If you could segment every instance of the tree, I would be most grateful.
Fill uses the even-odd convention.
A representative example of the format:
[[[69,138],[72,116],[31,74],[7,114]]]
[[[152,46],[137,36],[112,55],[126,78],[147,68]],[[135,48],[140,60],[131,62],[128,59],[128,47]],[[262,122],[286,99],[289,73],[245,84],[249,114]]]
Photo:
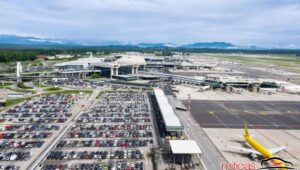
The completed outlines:
[[[93,79],[101,78],[101,74],[99,73],[93,73],[91,76],[92,80]]]

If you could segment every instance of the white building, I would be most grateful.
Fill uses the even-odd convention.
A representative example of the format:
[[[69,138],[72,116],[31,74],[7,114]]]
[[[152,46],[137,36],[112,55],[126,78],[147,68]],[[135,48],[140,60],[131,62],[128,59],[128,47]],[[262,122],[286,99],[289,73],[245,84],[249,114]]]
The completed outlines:
[[[53,60],[57,57],[55,56],[46,56],[46,59],[49,60]]]
[[[58,59],[67,59],[72,58],[75,56],[68,54],[58,54],[54,56]]]
[[[61,71],[80,71],[88,69],[92,64],[95,64],[104,62],[104,58],[83,58],[81,59],[80,59],[68,62],[60,63],[54,65],[54,67]]]

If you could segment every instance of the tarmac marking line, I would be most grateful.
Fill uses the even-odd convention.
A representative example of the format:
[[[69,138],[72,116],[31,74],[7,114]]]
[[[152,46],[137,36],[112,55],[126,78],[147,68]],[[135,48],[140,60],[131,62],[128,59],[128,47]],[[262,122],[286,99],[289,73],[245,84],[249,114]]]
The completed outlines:
[[[267,115],[267,113],[265,112],[258,112],[262,115]]]

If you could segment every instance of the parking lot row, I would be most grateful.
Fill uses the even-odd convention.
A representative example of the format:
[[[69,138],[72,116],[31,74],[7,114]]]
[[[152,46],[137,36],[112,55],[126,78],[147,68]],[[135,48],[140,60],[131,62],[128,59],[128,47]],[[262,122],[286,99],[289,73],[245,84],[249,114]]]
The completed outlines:
[[[0,141],[0,149],[4,149],[17,148],[40,148],[44,143],[44,141],[10,141],[6,140],[8,141]]]
[[[2,127],[0,127],[0,131],[20,131],[18,132],[23,131],[54,131],[59,130],[59,125],[53,125],[45,124],[47,125],[41,124],[23,125],[18,125],[12,124],[10,125],[6,125]]]
[[[0,169],[3,170],[19,170],[20,168],[20,166],[10,165],[0,165]]]
[[[68,86],[85,87],[91,87],[93,88],[106,86],[104,84],[97,82],[89,82],[74,78],[65,78],[67,79],[53,80],[49,80],[45,82],[46,85],[57,86]]]
[[[93,82],[82,80],[75,78],[64,78],[66,79],[54,80],[49,80],[45,82],[46,85],[55,86],[69,86],[83,88],[94,88],[92,89],[99,88],[104,88],[109,87],[113,90],[130,90],[131,88],[131,86],[116,84],[107,84],[100,82]]]
[[[76,170],[80,170],[84,169],[89,170],[129,170],[144,170],[144,163],[139,161],[129,162],[131,161],[118,161],[114,162],[110,161],[110,162],[91,163],[91,164],[86,163],[78,164],[79,163],[75,164],[48,164],[43,166],[42,169],[43,170],[53,170],[57,169]]]
[[[153,136],[152,131],[145,131],[141,132],[141,131],[132,130],[132,131],[94,131],[89,131],[83,132],[77,131],[73,131],[65,135],[66,138],[150,138]]]
[[[119,125],[103,124],[97,125],[93,124],[89,125],[83,124],[79,124],[72,126],[71,130],[81,131],[100,130],[134,130],[152,130],[152,125],[146,124],[123,124]]]
[[[133,149],[135,150],[124,150],[104,151],[53,151],[49,153],[46,159],[49,160],[72,160],[89,159],[93,159],[97,160],[102,159],[143,159],[144,155],[143,151],[138,149]]]
[[[48,138],[54,133],[50,132],[16,132],[14,133],[0,133],[0,139],[39,139]]]
[[[82,116],[76,121],[79,123],[110,123],[146,123],[151,121],[150,118],[131,118],[133,117],[127,118],[107,118],[99,117],[95,117],[85,116],[87,117]]]
[[[27,151],[26,152],[16,151],[9,151],[7,152],[0,152],[0,161],[24,161],[29,160],[30,156],[31,158],[31,153]]]
[[[148,117],[150,116],[149,113],[145,113],[141,112],[137,113],[132,113],[128,111],[123,111],[125,112],[124,114],[122,109],[119,110],[121,111],[113,111],[109,110],[111,111],[104,110],[93,112],[85,113],[81,116],[86,117],[87,117],[87,115],[90,117],[119,117],[123,118],[130,117]]]
[[[144,147],[154,143],[152,139],[137,140],[135,139],[116,139],[114,140],[63,140],[58,143],[57,148],[76,147]]]

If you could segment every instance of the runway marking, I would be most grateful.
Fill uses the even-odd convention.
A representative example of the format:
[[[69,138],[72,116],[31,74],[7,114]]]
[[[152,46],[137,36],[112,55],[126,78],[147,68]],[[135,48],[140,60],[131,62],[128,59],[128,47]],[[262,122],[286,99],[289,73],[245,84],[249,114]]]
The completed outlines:
[[[210,103],[215,103],[216,106],[220,106],[221,110],[216,107],[215,111],[214,108],[205,110],[204,115],[209,115],[216,118],[219,121],[215,123],[209,123],[210,121],[201,120],[197,121],[201,126],[209,128],[209,127],[222,128],[236,128],[238,127],[233,120],[226,123],[226,120],[231,120],[230,117],[225,120],[221,119],[224,116],[226,119],[226,114],[234,116],[233,118],[237,118],[240,122],[235,122],[239,124],[243,122],[248,122],[248,116],[252,115],[251,121],[254,121],[254,125],[263,128],[272,128],[272,127],[276,129],[280,128],[287,129],[299,129],[300,125],[295,125],[299,119],[298,115],[292,113],[300,113],[300,111],[296,111],[292,108],[293,109],[287,109],[289,108],[284,109],[281,107],[271,102],[262,101],[253,101],[253,103],[259,106],[263,106],[263,108],[253,109],[244,108],[236,109],[231,109],[227,108],[225,104],[221,101],[214,101],[216,100],[208,102],[208,104],[202,103],[201,107],[210,106]],[[282,117],[287,110],[290,112],[288,118]],[[292,120],[293,118],[294,122],[289,122],[289,124],[285,124],[285,120]],[[265,121],[268,125],[263,125]],[[260,120],[257,123],[256,119]],[[194,113],[193,115],[198,115]]]
[[[257,126],[270,127],[275,127],[273,126],[278,127],[287,127],[284,125],[280,125],[273,122],[273,125],[258,124],[253,124],[253,126]],[[225,125],[221,123],[201,123],[202,126],[213,125],[218,125],[216,126]],[[230,126],[234,125],[238,125],[241,126],[241,130],[242,129],[244,124],[240,124],[238,123],[236,124],[226,124],[226,125]],[[294,124],[290,125],[293,126],[298,126],[300,125]]]
[[[224,103],[216,101],[214,101],[216,105],[218,105],[223,108],[228,112],[238,119],[242,121],[244,120],[242,120],[231,111],[230,110],[228,107],[226,107]],[[228,128],[230,127],[221,120],[221,119],[216,116],[215,116],[217,119],[218,120],[226,127]]]
[[[265,112],[259,112],[260,114],[265,116],[266,115],[268,114]]]
[[[211,114],[214,118],[215,116],[216,120],[218,120],[221,124],[222,122],[223,126],[227,127],[225,126],[227,126],[226,123],[223,122],[218,116],[213,113],[215,112],[210,111],[209,114]]]

